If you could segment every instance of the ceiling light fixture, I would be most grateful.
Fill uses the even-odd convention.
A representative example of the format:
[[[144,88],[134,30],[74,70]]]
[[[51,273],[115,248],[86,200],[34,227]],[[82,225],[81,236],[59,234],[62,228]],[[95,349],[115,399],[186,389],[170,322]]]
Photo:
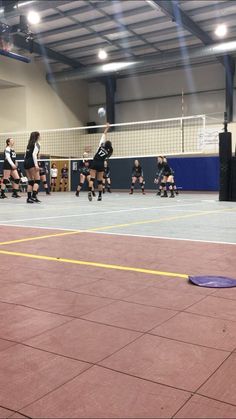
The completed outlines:
[[[40,17],[39,13],[34,11],[30,11],[27,16],[27,19],[29,23],[35,25],[33,24],[38,24],[40,21]]]
[[[225,36],[227,33],[227,28],[225,24],[221,24],[217,26],[215,30],[215,35],[219,37],[220,38],[226,37]]]
[[[98,53],[98,57],[101,61],[102,60],[106,59],[108,55],[106,51],[104,49],[100,49]]]

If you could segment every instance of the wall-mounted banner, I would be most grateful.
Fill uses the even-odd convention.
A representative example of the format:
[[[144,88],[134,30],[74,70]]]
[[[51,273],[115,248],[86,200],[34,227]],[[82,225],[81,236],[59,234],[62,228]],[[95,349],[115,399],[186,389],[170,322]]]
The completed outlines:
[[[219,147],[219,133],[223,130],[219,127],[220,128],[216,127],[212,128],[208,128],[204,129],[201,128],[198,133],[198,150],[200,151],[207,152],[211,152],[218,153]]]

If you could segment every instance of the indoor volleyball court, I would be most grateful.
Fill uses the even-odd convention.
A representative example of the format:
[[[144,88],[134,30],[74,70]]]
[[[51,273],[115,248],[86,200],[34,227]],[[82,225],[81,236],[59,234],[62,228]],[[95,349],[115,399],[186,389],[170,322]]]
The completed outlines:
[[[0,0],[0,419],[236,419],[236,44],[236,0]]]
[[[96,197],[89,203],[86,183],[78,198],[75,193],[78,176],[79,159],[74,158],[85,151],[92,155],[101,134],[97,132],[85,134],[85,129],[43,132],[41,141],[49,171],[53,161],[59,168],[66,164],[69,169],[68,191],[56,191],[47,196],[42,189],[39,194],[41,202],[27,205],[24,191],[20,199],[14,200],[10,197],[1,202],[1,240],[0,244],[1,266],[1,364],[4,369],[0,379],[1,385],[0,405],[5,405],[1,415],[31,417],[187,417],[192,412],[219,411],[234,415],[233,390],[236,338],[235,288],[218,289],[195,286],[189,280],[190,276],[221,276],[235,278],[235,224],[236,212],[234,202],[219,202],[217,192],[187,192],[179,182],[180,172],[175,171],[179,194],[173,199],[159,197],[154,183],[156,158],[162,148],[167,155],[173,141],[176,149],[170,159],[175,157],[181,147],[188,148],[197,156],[198,134],[206,120],[202,117],[187,120],[186,126],[181,120],[148,122],[148,130],[144,124],[133,124],[115,128],[111,133],[115,154],[111,161],[112,192],[103,194],[102,202],[98,202]],[[132,197],[129,193],[130,172],[133,160],[136,156],[143,163],[145,179],[149,187],[143,196],[138,184]],[[14,136],[20,152],[27,134],[17,132]],[[80,134],[84,140],[83,146],[75,137]]]

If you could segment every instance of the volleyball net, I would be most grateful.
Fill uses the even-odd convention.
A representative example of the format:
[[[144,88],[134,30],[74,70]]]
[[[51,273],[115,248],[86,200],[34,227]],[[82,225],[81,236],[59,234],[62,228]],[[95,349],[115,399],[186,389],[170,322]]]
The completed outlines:
[[[186,117],[124,123],[111,125],[108,135],[108,139],[112,141],[114,152],[112,158],[146,157],[150,156],[165,155],[192,154],[200,152],[201,138],[205,131],[206,125],[206,115],[197,115]],[[81,158],[84,152],[88,153],[90,158],[92,158],[97,148],[104,129],[104,125],[97,126],[87,126],[63,129],[40,130],[41,154],[59,158]],[[15,150],[17,154],[24,154],[25,152],[30,132],[7,132],[0,134],[0,149],[4,151],[6,139],[12,137],[15,142]]]

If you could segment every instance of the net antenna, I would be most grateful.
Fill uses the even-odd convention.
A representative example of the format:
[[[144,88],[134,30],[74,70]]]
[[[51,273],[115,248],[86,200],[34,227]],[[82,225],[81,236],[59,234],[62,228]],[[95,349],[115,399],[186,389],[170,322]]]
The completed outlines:
[[[183,118],[184,116],[184,91],[182,87],[181,102],[181,112]]]
[[[181,102],[181,112],[182,116],[181,121],[181,144],[182,142],[181,148],[183,154],[185,151],[185,147],[184,130],[184,91],[182,87]]]

